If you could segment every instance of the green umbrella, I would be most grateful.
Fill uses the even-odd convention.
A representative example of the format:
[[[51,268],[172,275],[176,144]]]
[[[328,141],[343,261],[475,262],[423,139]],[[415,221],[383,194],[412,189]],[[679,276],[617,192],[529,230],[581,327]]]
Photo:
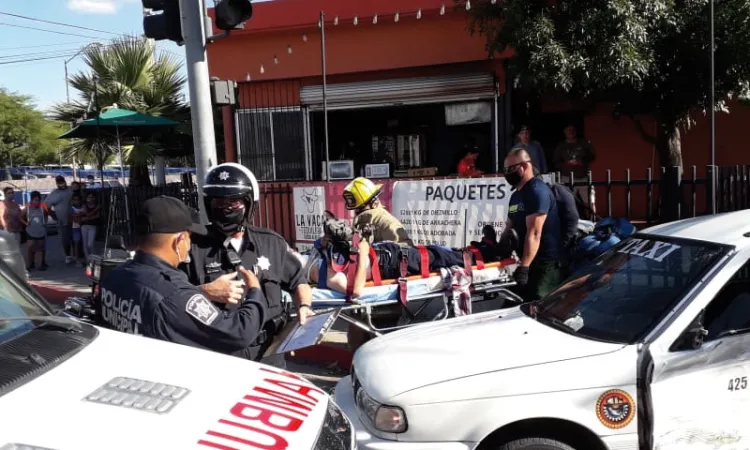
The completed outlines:
[[[87,138],[94,138],[98,136],[97,132],[103,132],[117,135],[121,134],[126,135],[142,136],[153,132],[155,128],[172,127],[177,126],[178,123],[169,119],[149,115],[125,109],[118,108],[116,106],[103,112],[99,116],[82,121],[74,128],[60,136],[58,139]]]
[[[120,108],[115,105],[105,109],[96,117],[84,120],[79,123],[71,130],[58,137],[58,139],[97,138],[101,132],[115,136],[117,140],[118,153],[120,160],[121,176],[124,182],[124,169],[122,165],[122,150],[120,142],[123,136],[138,137],[145,138],[154,132],[165,128],[177,126],[177,122],[167,119]]]

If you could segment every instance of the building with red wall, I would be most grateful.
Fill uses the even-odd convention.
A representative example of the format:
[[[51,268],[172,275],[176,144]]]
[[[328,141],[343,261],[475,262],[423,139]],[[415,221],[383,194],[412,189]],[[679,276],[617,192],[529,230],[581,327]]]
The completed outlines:
[[[484,37],[469,34],[465,7],[450,0],[277,0],[254,4],[254,15],[245,28],[208,45],[210,76],[238,81],[240,88],[240,107],[225,114],[226,153],[229,160],[238,160],[252,168],[264,180],[321,180],[322,162],[326,160],[324,116],[322,110],[322,29],[319,25],[320,12],[325,11],[325,42],[328,115],[328,158],[354,160],[356,170],[367,164],[390,160],[391,175],[407,175],[409,166],[434,167],[438,176],[455,173],[455,163],[468,149],[480,152],[479,167],[493,173],[513,139],[513,128],[523,120],[514,106],[504,74],[504,55],[488,59]],[[583,108],[568,100],[545,102],[533,118],[537,134],[549,156],[555,141],[562,138],[561,124],[573,118],[579,122],[579,131],[593,143],[598,157],[592,168],[595,178],[603,179],[608,168],[613,179],[623,179],[629,167],[633,179],[644,178],[649,167],[658,178],[659,159],[653,147],[640,136],[633,121],[613,114],[613,106],[604,104]],[[717,162],[721,165],[746,164],[750,159],[743,127],[750,121],[750,109],[733,102],[730,114],[717,114]],[[683,152],[686,168],[696,164],[700,176],[708,162],[708,126],[701,115],[696,126],[683,134]],[[647,131],[655,126],[648,116],[640,118]]]

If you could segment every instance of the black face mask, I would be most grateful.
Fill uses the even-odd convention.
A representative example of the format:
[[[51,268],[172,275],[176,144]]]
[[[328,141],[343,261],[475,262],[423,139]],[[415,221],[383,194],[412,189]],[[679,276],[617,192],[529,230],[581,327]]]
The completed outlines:
[[[243,208],[236,209],[230,208],[217,208],[212,210],[212,224],[223,233],[228,234],[233,234],[238,232],[241,230],[244,223],[246,210]]]
[[[506,180],[507,180],[510,185],[515,188],[521,182],[522,178],[523,177],[519,174],[518,174],[517,170],[512,171],[514,172],[507,173],[504,175]]]

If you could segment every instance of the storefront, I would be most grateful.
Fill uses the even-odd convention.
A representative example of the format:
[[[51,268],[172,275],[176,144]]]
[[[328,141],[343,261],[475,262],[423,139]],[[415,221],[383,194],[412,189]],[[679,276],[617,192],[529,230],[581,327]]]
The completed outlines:
[[[247,29],[209,46],[210,75],[235,80],[240,84],[240,106],[232,112],[229,130],[234,138],[227,158],[249,166],[262,181],[325,180],[326,161],[330,161],[330,179],[346,179],[361,175],[382,178],[455,175],[458,162],[468,152],[478,152],[477,166],[487,173],[497,172],[507,144],[509,117],[502,60],[488,60],[483,40],[466,33],[466,12],[446,7],[444,0],[383,1],[378,11],[361,11],[371,6],[360,6],[355,13],[350,3],[337,0],[319,1],[316,10],[299,0],[279,0],[258,4]],[[321,27],[316,26],[319,9],[326,9],[326,85],[324,101]],[[270,14],[278,18],[272,23],[265,21]],[[280,49],[271,56],[268,47]],[[293,9],[296,14],[281,21]]]

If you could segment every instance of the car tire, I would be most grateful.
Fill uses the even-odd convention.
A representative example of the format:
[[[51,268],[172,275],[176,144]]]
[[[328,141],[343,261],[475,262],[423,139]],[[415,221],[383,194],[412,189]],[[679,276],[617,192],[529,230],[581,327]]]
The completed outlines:
[[[525,438],[512,441],[502,445],[497,450],[577,450],[569,445],[553,439],[545,438]]]

